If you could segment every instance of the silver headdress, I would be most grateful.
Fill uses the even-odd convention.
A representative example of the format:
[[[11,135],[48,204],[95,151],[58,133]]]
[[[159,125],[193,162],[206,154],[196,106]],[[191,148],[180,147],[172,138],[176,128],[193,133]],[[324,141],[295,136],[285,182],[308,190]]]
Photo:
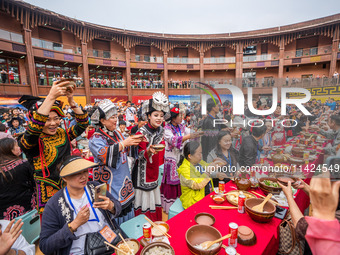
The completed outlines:
[[[108,99],[103,99],[105,100],[100,101],[98,105],[98,107],[94,112],[91,117],[91,122],[95,125],[99,124],[100,120],[100,111],[101,109],[103,111],[105,115],[105,119],[108,119],[114,115],[118,114],[117,113],[117,109],[116,107],[112,102],[112,101]],[[99,109],[100,107],[100,110]]]
[[[153,94],[153,98],[149,100],[143,102],[142,107],[142,116],[145,121],[146,119],[146,115],[152,111],[162,111],[165,113],[169,112],[169,104],[167,96],[161,92],[156,92]]]

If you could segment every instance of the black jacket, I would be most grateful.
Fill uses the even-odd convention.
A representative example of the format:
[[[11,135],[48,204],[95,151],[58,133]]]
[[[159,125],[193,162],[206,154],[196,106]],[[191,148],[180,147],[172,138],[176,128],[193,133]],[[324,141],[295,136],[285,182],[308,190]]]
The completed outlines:
[[[240,149],[239,152],[239,161],[240,165],[245,167],[254,165],[256,163],[257,151],[258,150],[262,151],[262,145],[261,147],[252,135],[249,135],[244,138]]]

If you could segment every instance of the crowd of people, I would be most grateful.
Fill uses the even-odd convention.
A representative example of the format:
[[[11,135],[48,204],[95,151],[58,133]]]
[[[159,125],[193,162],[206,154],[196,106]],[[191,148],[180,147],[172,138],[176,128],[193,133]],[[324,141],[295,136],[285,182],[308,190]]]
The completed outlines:
[[[126,83],[123,78],[121,79],[111,79],[111,80],[107,78],[105,79],[92,77],[91,79],[90,77],[90,86],[94,88],[124,88],[126,87]]]
[[[185,210],[212,192],[220,180],[229,181],[238,174],[231,171],[223,172],[213,171],[220,166],[239,168],[256,165],[273,150],[273,146],[283,145],[313,124],[318,133],[333,141],[325,147],[317,149],[328,155],[338,155],[340,146],[340,105],[331,98],[324,104],[314,99],[304,105],[313,115],[305,116],[294,104],[287,107],[287,115],[282,115],[280,102],[272,114],[265,116],[256,115],[247,108],[244,115],[234,116],[231,101],[226,101],[221,105],[211,98],[206,101],[207,115],[201,115],[201,104],[195,101],[188,105],[169,102],[167,96],[160,92],[153,93],[152,99],[144,101],[141,105],[134,105],[129,101],[124,105],[118,105],[107,99],[83,107],[78,105],[73,98],[74,89],[66,90],[67,81],[54,83],[45,99],[31,96],[22,96],[18,102],[26,109],[7,109],[1,113],[0,136],[0,223],[2,227],[0,234],[0,254],[14,254],[18,250],[24,254],[33,254],[34,248],[20,237],[21,221],[14,223],[15,218],[36,208],[41,217],[40,250],[46,254],[83,254],[90,234],[103,230],[106,226],[125,235],[120,228],[121,224],[143,213],[153,221],[162,220],[162,211],[167,214],[171,206],[179,197]],[[312,217],[304,216],[295,203],[290,185],[282,187],[289,204],[291,217],[300,239],[306,240],[314,255],[339,249],[339,182],[331,182],[327,175],[325,178],[312,178],[310,185],[302,181],[299,187],[310,196],[313,209]],[[252,101],[254,109],[266,110],[271,108],[271,98],[259,97]],[[214,119],[234,120],[235,125],[214,125]],[[240,125],[254,119],[263,121],[264,125]],[[286,126],[294,120],[297,125],[290,127],[279,125],[281,120],[286,120]],[[97,197],[97,189],[103,183],[106,190]],[[66,96],[68,102],[65,106],[57,99],[61,96]],[[159,186],[160,165],[164,165],[164,173]]]

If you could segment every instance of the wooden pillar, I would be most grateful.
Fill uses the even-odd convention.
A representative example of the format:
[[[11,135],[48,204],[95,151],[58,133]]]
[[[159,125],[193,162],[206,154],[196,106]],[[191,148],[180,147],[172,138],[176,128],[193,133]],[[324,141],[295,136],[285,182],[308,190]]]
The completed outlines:
[[[333,77],[334,72],[336,71],[337,59],[338,50],[339,44],[340,30],[340,26],[338,25],[335,29],[333,38],[332,47],[331,61],[330,64],[329,77]]]
[[[24,31],[24,37],[27,55],[26,62],[26,64],[28,72],[28,80],[31,87],[32,95],[35,96],[39,96],[36,74],[34,57],[33,53],[32,44],[31,30],[25,28]]]
[[[282,37],[280,40],[279,57],[279,74],[278,72],[279,83],[275,83],[281,85],[282,85],[284,81],[283,73],[284,67],[284,55],[285,47],[284,40]]]
[[[169,96],[168,87],[168,70],[167,59],[168,55],[167,51],[164,51],[163,54],[163,77],[164,91],[166,96]]]
[[[131,74],[130,57],[130,49],[126,48],[125,47],[126,55],[126,83],[128,94],[128,100],[132,101],[132,97],[131,80]]]
[[[200,81],[203,82],[204,80],[204,52],[201,51],[200,54]]]
[[[83,66],[83,79],[85,91],[86,99],[86,103],[89,104],[91,103],[91,98],[90,85],[89,70],[88,66],[87,49],[87,43],[82,42],[81,45],[82,56]]]
[[[236,84],[238,87],[242,87],[242,83],[243,65],[243,43],[238,42],[236,46],[236,68],[235,72],[236,76]]]

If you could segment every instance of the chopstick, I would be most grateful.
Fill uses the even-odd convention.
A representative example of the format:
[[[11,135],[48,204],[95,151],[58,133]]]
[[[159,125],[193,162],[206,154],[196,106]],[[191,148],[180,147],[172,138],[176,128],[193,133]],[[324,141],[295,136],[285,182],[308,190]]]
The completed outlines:
[[[164,235],[169,238],[171,238],[171,236],[167,233],[162,230],[159,226],[149,219],[150,218],[145,217],[145,218],[151,225],[157,229]]]
[[[119,235],[121,239],[122,239],[124,243],[128,248],[132,255],[134,253],[131,249],[130,247],[125,240],[121,234],[120,232]]]
[[[212,209],[236,209],[239,207],[233,206],[220,206],[210,205],[208,206]]]
[[[259,196],[263,198],[264,198],[266,197],[254,191],[249,191],[253,193],[254,193],[254,194]],[[282,205],[278,203],[271,199],[269,201],[276,205],[283,207],[282,206]]]
[[[105,244],[113,248],[118,251],[119,251],[125,255],[130,255],[117,247],[105,241],[104,242]]]

